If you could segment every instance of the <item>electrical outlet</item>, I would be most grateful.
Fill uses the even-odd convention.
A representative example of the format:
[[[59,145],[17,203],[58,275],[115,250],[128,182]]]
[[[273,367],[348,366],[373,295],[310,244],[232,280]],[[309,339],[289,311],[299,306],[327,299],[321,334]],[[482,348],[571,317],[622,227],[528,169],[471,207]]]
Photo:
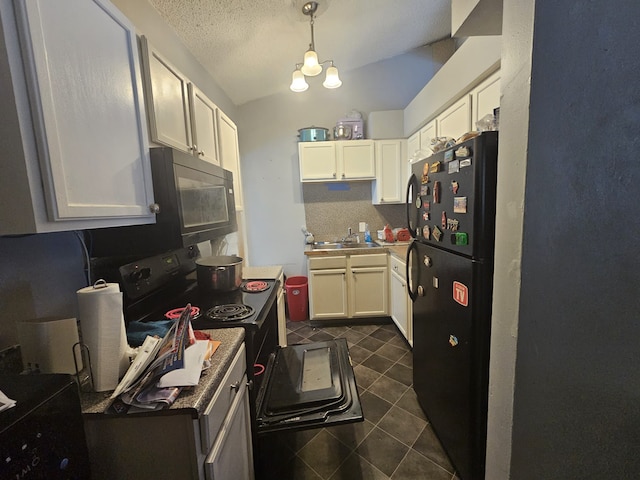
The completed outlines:
[[[364,222],[359,222],[359,232],[365,232],[366,230],[366,223]]]

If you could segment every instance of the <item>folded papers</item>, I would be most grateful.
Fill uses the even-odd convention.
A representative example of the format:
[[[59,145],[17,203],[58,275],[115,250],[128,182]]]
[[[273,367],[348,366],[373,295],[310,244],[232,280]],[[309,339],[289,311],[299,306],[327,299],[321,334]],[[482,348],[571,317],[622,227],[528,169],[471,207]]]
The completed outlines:
[[[147,336],[139,350],[138,354],[110,397],[115,400],[105,413],[130,413],[161,409],[173,404],[183,388],[197,385],[203,368],[208,366],[208,361],[220,342],[209,340],[196,340],[191,324],[191,306],[187,305],[180,317],[172,326],[163,338]]]
[[[14,407],[16,405],[16,401],[11,399],[5,395],[1,390],[0,393],[0,412],[7,409]]]

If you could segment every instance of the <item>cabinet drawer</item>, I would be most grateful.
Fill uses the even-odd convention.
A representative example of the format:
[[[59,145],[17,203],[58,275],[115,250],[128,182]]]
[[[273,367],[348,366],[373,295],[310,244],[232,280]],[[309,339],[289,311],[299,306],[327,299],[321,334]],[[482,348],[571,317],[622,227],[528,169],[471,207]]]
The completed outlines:
[[[374,254],[352,255],[351,258],[351,267],[383,266],[387,265],[387,256],[386,252],[385,254]]]
[[[390,255],[390,263],[391,271],[395,272],[401,277],[406,280],[406,263],[393,255]]]
[[[317,257],[309,258],[309,269],[312,270],[323,269],[346,268],[346,256],[332,256],[328,257]]]
[[[246,370],[246,366],[245,347],[243,342],[221,383],[209,404],[200,419],[202,451],[208,452],[217,435],[234,400],[240,389]]]

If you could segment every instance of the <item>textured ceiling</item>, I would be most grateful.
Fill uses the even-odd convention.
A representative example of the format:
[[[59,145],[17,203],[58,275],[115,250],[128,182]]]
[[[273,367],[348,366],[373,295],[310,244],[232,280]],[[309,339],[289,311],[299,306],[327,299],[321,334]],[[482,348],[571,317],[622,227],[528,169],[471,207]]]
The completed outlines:
[[[302,13],[303,0],[148,0],[163,18],[172,26],[187,47],[207,70],[235,104],[240,105],[252,100],[287,90],[296,63],[301,62],[310,41],[309,17]],[[321,61],[333,59],[340,72],[344,72],[397,55],[450,36],[451,26],[451,0],[318,0],[319,5],[314,27],[316,49]]]

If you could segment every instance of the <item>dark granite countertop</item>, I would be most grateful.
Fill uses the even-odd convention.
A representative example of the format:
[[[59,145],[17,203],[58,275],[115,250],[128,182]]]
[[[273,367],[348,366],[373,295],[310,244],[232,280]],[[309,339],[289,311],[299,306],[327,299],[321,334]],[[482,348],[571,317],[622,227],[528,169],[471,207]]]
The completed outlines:
[[[212,339],[222,342],[211,358],[211,366],[203,372],[198,385],[192,388],[185,388],[171,407],[154,412],[135,414],[138,415],[161,415],[184,414],[186,410],[195,418],[202,414],[219,386],[233,359],[241,346],[244,339],[244,328],[221,328],[223,329],[203,330],[210,334]],[[103,414],[113,401],[109,397],[112,392],[91,392],[81,394],[81,404],[83,414]]]

